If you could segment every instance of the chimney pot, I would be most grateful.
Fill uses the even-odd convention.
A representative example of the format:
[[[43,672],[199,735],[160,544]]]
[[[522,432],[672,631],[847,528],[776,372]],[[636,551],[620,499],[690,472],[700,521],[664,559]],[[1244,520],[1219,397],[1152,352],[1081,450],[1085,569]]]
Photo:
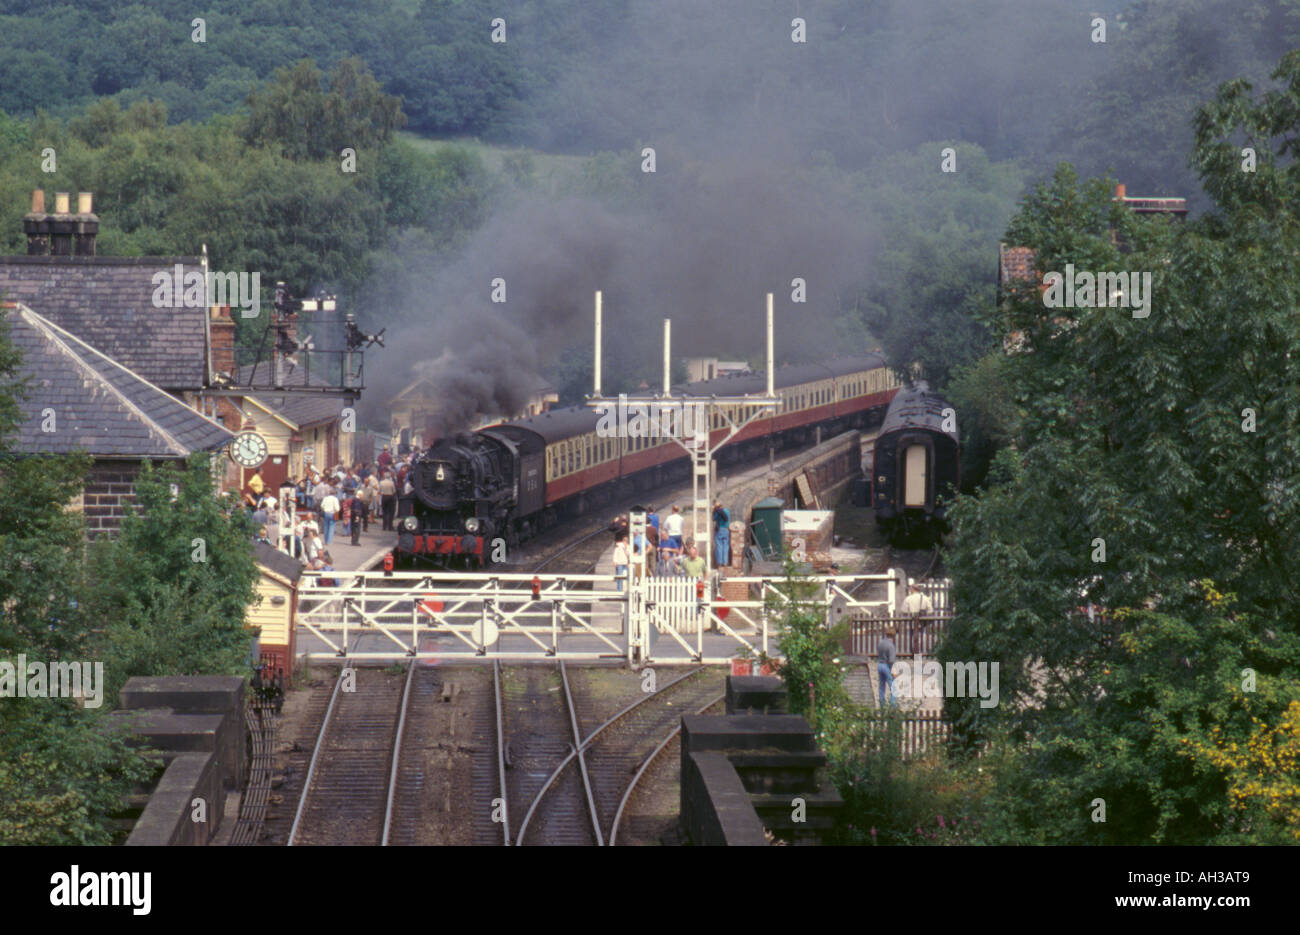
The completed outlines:
[[[87,192],[80,192],[78,195],[78,213],[85,215],[92,213],[92,201],[93,193]]]
[[[31,204],[31,213],[36,214],[41,214],[45,212],[45,192],[41,189],[37,189],[32,191]]]
[[[70,196],[68,192],[56,192],[55,197],[55,213],[65,215],[70,213]]]
[[[1115,191],[1115,196],[1117,200],[1124,200],[1126,197],[1126,185],[1122,183],[1117,183]]]

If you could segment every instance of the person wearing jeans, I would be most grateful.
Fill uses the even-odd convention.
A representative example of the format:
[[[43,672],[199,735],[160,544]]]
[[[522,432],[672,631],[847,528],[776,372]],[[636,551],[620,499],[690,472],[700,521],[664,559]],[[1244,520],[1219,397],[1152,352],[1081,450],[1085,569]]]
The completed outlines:
[[[340,508],[338,499],[331,490],[323,498],[321,502],[322,520],[322,529],[325,546],[331,544],[335,526],[336,516]]]
[[[630,560],[626,532],[620,532],[617,536],[613,556],[617,589],[621,592],[624,588],[624,580],[626,579]]]
[[[878,661],[877,668],[879,683],[879,706],[883,709],[885,705],[886,684],[889,690],[890,703],[896,707],[898,703],[895,691],[892,669],[896,655],[896,647],[893,640],[896,630],[892,624],[885,628],[885,634],[878,643],[877,650]]]

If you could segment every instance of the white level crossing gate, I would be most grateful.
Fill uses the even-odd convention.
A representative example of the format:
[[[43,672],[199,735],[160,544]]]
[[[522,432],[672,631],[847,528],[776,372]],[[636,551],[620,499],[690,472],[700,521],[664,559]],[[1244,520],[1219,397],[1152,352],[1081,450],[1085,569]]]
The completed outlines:
[[[901,571],[889,574],[827,576],[790,579],[775,577],[728,578],[730,591],[738,581],[747,585],[748,599],[727,601],[716,594],[713,584],[680,577],[621,578],[598,574],[512,574],[449,572],[304,572],[300,584],[296,637],[298,653],[316,661],[347,656],[355,660],[392,661],[411,659],[445,662],[544,659],[589,660],[623,658],[631,662],[680,662],[725,663],[740,654],[777,653],[777,626],[781,606],[795,599],[823,602],[830,616],[861,609],[887,615],[903,596]],[[802,585],[811,588],[810,596],[798,598],[794,591]]]

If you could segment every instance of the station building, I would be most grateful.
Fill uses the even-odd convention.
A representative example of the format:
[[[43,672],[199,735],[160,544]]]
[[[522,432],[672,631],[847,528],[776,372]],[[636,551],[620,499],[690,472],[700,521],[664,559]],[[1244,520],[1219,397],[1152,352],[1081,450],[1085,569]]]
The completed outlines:
[[[436,441],[442,402],[432,381],[423,377],[411,383],[389,401],[391,441],[392,450],[400,454],[412,449],[420,449]],[[466,428],[471,431],[506,420],[538,415],[549,411],[558,401],[558,389],[543,381],[534,389],[522,410],[514,413],[481,414],[477,420]]]
[[[0,302],[0,318],[8,324],[10,339],[22,355],[18,376],[26,381],[27,395],[18,401],[22,419],[11,445],[18,455],[55,455],[83,451],[93,459],[82,493],[71,506],[84,514],[89,537],[116,532],[134,497],[134,485],[145,459],[155,463],[180,463],[197,451],[220,451],[234,435],[222,425],[191,408],[131,370],[21,303]]]

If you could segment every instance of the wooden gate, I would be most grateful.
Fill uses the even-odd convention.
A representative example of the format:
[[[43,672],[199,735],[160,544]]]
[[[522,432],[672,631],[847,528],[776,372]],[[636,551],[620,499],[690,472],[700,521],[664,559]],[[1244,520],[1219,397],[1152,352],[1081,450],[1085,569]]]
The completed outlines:
[[[648,576],[646,580],[646,595],[647,607],[652,623],[662,629],[670,629],[680,634],[696,633],[701,620],[705,619],[699,608],[696,587],[696,579],[679,576]]]

